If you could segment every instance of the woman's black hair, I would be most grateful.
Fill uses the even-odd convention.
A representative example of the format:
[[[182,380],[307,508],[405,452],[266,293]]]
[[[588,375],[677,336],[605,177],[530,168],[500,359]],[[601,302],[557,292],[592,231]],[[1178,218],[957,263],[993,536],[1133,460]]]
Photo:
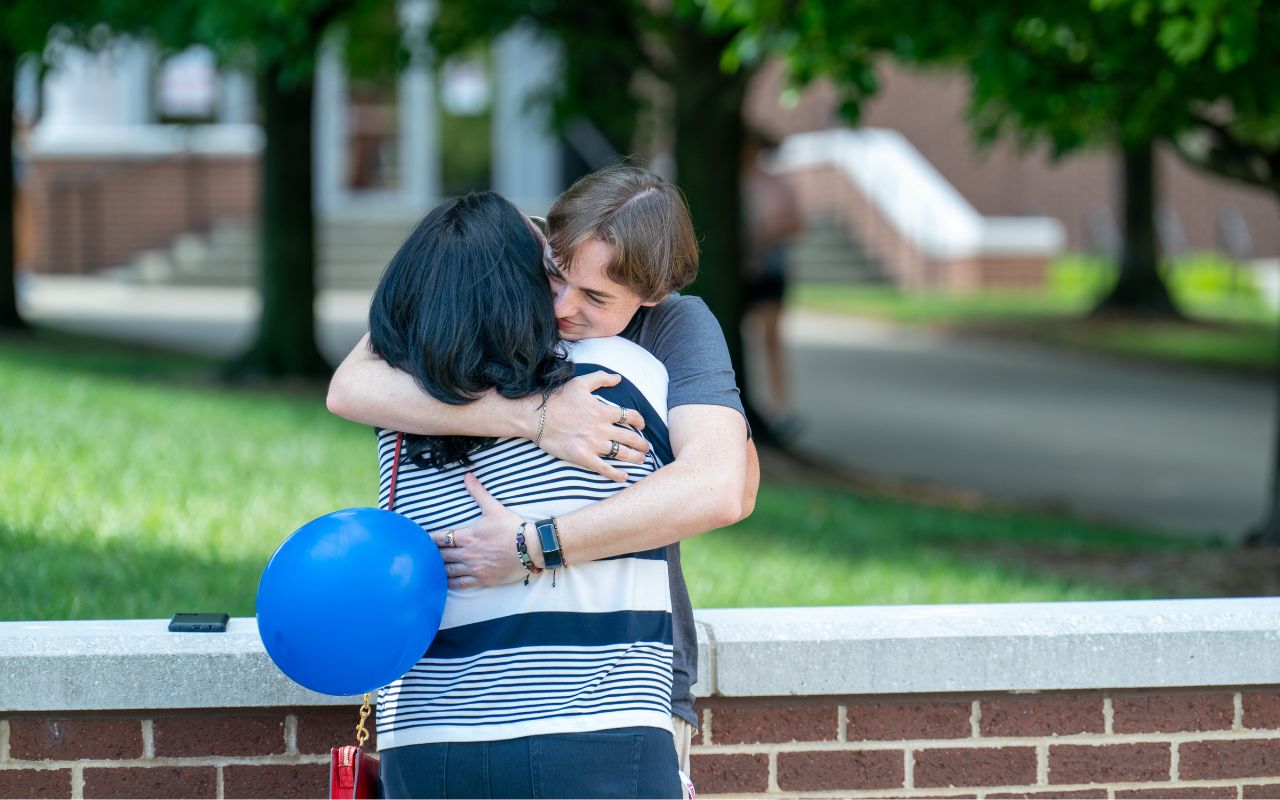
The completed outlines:
[[[559,338],[543,257],[543,246],[524,215],[508,201],[494,192],[479,192],[446,201],[427,214],[389,262],[372,297],[369,320],[371,349],[390,365],[411,374],[421,388],[439,401],[456,405],[472,402],[491,387],[507,398],[545,395],[573,377],[573,367],[557,349]],[[483,437],[406,435],[406,454],[423,467],[442,467],[456,463],[470,466],[470,454],[495,440]]]

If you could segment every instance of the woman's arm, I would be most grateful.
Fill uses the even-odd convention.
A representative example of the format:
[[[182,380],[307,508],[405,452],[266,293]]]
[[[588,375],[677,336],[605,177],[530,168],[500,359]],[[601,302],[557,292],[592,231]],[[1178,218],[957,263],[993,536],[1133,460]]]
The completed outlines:
[[[489,390],[472,403],[457,406],[444,403],[423,392],[410,375],[389,365],[370,350],[367,333],[339,366],[331,380],[326,407],[337,416],[386,429],[425,435],[465,435],[491,437],[518,437],[534,440],[542,423],[540,447],[549,454],[594,471],[614,481],[625,482],[627,475],[601,458],[614,440],[623,445],[617,459],[640,464],[650,446],[638,432],[614,426],[620,411],[601,403],[592,394],[595,389],[616,384],[621,377],[602,372],[576,377],[549,398],[544,422],[541,396],[509,399]],[[642,430],[644,421],[632,410],[627,421]]]
[[[623,491],[557,518],[563,555],[568,565],[660,547],[739,521],[753,510],[760,472],[754,446],[746,437],[746,424],[739,412],[722,406],[690,405],[670,409],[668,424],[675,460]],[[515,555],[514,533],[523,519],[494,500],[470,474],[466,484],[482,510],[482,517],[472,525],[454,530],[454,547],[443,547],[446,531],[431,531],[447,563],[452,563],[450,588],[492,586],[524,579],[525,573]],[[542,553],[536,546],[528,548],[535,563],[542,566]]]

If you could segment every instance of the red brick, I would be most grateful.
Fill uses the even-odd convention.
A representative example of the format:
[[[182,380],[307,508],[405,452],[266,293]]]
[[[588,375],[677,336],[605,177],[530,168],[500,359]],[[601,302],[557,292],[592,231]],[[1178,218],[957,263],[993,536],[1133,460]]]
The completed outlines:
[[[1036,755],[1033,747],[993,747],[989,748],[945,748],[918,750],[914,753],[914,782],[916,787],[975,786],[1014,786],[1034,783],[1036,776]]]
[[[1050,784],[1114,783],[1128,781],[1166,781],[1170,779],[1172,754],[1170,743],[1117,744],[1097,746],[1077,745],[1052,745],[1049,749],[1049,780]]]
[[[356,726],[359,721],[359,706],[352,706],[321,710],[310,710],[297,713],[297,747],[301,754],[328,754],[333,747],[355,744]],[[366,749],[373,749],[376,738],[376,727],[372,713],[364,725],[370,733],[370,738],[366,743]]]
[[[693,708],[697,723],[692,735],[691,742],[692,745],[702,745],[704,742],[702,737],[705,726],[705,715],[704,711],[708,708],[709,704],[705,702],[699,702],[695,701]]]
[[[1098,695],[1026,695],[981,701],[980,731],[982,736],[1041,736],[1104,732],[1103,698]]]
[[[82,718],[62,719],[43,719],[26,718],[10,720],[10,758],[17,760],[29,760],[136,759],[141,757],[143,748],[141,722],[136,719],[113,718],[95,719]]]
[[[1243,795],[1244,800],[1280,800],[1280,784],[1257,784],[1243,786]]]
[[[285,750],[284,717],[280,714],[245,716],[208,716],[202,717],[186,716],[162,717],[154,720],[154,732],[155,752],[157,757],[241,756],[283,754]]]
[[[329,782],[329,764],[306,764],[301,765],[229,765],[223,768],[224,798],[322,798],[328,796]]]
[[[718,706],[713,710],[710,737],[714,745],[791,742],[833,741],[837,739],[838,713],[836,705],[753,705],[749,706]]]
[[[1280,730],[1280,694],[1273,692],[1256,692],[1254,693],[1242,693],[1243,721],[1244,727],[1252,729],[1263,729]]]
[[[1108,795],[1105,789],[1090,790],[1035,792],[1009,793],[988,793],[983,796],[989,800],[1073,800],[1077,799],[1084,800],[1106,800]]]
[[[1230,730],[1234,720],[1234,697],[1227,693],[1197,695],[1169,695],[1119,696],[1113,698],[1113,729],[1116,734],[1221,730]]]
[[[1186,743],[1179,746],[1179,776],[1185,780],[1204,780],[1280,776],[1280,739],[1264,740],[1208,741]]]
[[[1119,800],[1126,800],[1132,798],[1136,800],[1148,799],[1153,800],[1233,800],[1237,797],[1235,787],[1189,787],[1116,790],[1115,797]]]
[[[125,768],[85,768],[84,773],[84,798],[213,798],[216,793],[216,769],[212,767],[129,767]]]
[[[849,751],[794,752],[778,754],[777,777],[779,787],[784,791],[817,791],[886,789],[903,787],[905,778],[905,752],[890,750],[853,750]]]
[[[849,741],[874,740],[931,739],[964,738],[971,736],[970,718],[972,711],[971,702],[865,702],[848,705],[846,737]]]
[[[0,798],[7,800],[14,798],[70,798],[72,793],[71,771],[66,769],[47,770],[31,769],[0,769]]]
[[[691,779],[699,794],[728,793],[762,793],[768,790],[768,756],[764,754],[695,754],[691,755]]]

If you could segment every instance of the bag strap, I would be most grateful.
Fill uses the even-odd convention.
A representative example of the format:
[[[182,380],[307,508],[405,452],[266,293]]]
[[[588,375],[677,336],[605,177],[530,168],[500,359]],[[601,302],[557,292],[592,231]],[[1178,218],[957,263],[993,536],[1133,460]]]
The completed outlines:
[[[400,463],[402,445],[404,436],[403,432],[399,432],[397,435],[391,473],[387,510],[394,510],[395,496],[399,461]]]

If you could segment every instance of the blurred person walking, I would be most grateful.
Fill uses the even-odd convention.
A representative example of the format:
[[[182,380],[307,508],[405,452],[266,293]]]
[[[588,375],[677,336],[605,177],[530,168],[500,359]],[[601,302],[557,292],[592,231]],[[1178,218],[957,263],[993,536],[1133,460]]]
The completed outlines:
[[[746,309],[744,323],[760,347],[767,395],[761,409],[774,435],[785,442],[798,432],[799,422],[792,405],[790,372],[781,336],[781,322],[789,274],[790,243],[804,228],[798,200],[784,178],[768,170],[768,161],[776,153],[778,142],[759,130],[748,129],[742,153],[742,190],[745,233],[743,275],[746,286]]]

